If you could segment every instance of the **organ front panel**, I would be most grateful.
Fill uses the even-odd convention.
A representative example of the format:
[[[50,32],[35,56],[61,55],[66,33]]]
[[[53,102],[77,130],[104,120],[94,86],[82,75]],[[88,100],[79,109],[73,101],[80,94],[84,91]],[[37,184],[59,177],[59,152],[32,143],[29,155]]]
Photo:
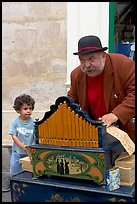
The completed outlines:
[[[32,157],[33,173],[34,177],[37,177],[45,175],[56,176],[68,178],[82,179],[87,180],[91,180],[98,184],[105,184],[105,172],[113,166],[114,161],[119,155],[123,150],[119,141],[111,135],[106,132],[106,127],[99,121],[92,120],[85,111],[81,110],[80,106],[74,103],[72,99],[65,96],[63,96],[56,99],[55,104],[51,105],[49,111],[45,112],[43,118],[35,121],[35,128],[36,144],[30,146],[30,149]],[[66,174],[65,167],[66,163],[68,170]],[[62,171],[59,171],[58,166],[62,167]]]

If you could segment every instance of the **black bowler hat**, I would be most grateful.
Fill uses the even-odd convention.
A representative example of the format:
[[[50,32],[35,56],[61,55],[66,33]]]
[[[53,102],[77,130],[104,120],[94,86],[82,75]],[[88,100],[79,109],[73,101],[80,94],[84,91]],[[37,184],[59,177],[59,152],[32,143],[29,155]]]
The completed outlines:
[[[78,42],[78,52],[72,53],[75,55],[79,55],[91,53],[93,52],[104,51],[108,49],[107,47],[102,47],[102,45],[100,40],[97,36],[89,35],[91,36],[86,36],[81,38]]]

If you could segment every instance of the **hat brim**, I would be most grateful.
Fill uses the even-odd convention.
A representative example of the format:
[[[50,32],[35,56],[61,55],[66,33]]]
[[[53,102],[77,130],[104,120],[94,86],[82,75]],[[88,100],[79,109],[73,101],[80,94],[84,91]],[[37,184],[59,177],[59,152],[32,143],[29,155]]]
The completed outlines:
[[[86,50],[84,50],[80,52],[76,52],[72,54],[77,55],[81,55],[95,52],[104,51],[108,49],[109,48],[106,47],[96,50],[91,49],[93,48]]]

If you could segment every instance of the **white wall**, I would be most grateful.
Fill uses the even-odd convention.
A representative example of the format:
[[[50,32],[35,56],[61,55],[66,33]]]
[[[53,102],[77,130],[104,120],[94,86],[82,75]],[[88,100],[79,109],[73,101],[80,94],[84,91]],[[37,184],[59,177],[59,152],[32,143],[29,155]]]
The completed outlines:
[[[82,37],[86,35],[96,35],[101,39],[102,45],[103,47],[108,46],[109,34],[109,2],[67,2],[67,79],[66,86],[68,87],[70,83],[70,73],[75,67],[79,65],[79,61],[77,56],[73,55],[73,51],[74,52],[78,50],[77,44],[78,46],[78,40]]]

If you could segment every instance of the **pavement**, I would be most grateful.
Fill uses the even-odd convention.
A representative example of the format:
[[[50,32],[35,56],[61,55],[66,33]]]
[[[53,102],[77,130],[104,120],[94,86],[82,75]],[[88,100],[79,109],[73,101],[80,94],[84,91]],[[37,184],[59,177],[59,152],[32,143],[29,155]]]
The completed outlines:
[[[2,202],[9,202],[7,203],[11,202],[11,196],[10,192],[4,193],[2,191]]]
[[[11,193],[9,187],[9,174],[8,173],[4,173],[4,175],[2,171],[2,202],[11,202]]]
[[[11,202],[11,193],[9,187],[9,179],[10,175],[9,171],[10,163],[11,147],[11,145],[9,144],[2,144],[2,202]]]

